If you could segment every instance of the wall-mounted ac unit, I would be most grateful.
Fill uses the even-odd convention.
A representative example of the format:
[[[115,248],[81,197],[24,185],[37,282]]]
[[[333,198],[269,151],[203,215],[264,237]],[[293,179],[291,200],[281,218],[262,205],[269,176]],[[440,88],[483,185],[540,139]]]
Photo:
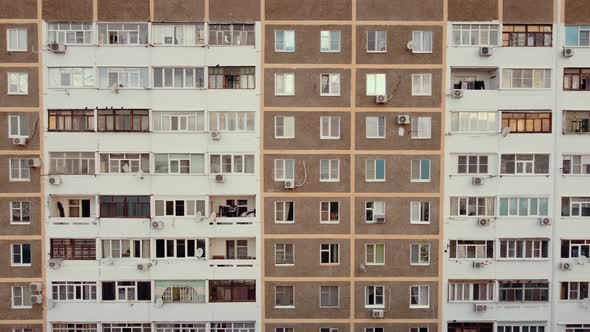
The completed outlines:
[[[141,270],[144,271],[148,270],[151,266],[151,264],[149,263],[140,263],[142,264],[137,264],[137,270]]]
[[[43,296],[41,295],[31,295],[30,300],[32,304],[42,304],[43,302]]]
[[[218,131],[212,131],[211,134],[211,139],[215,140],[219,140],[221,137],[221,133]]]
[[[27,144],[27,138],[25,137],[15,137],[17,138],[13,138],[12,141],[13,145],[23,146]]]
[[[477,312],[486,312],[488,310],[488,306],[485,304],[475,304],[474,307],[474,311]]]
[[[483,183],[483,178],[481,177],[473,177],[472,180],[472,185],[482,185]]]
[[[58,185],[62,183],[62,181],[60,177],[58,176],[49,176],[48,179],[48,183],[52,185]]]
[[[400,125],[405,125],[410,124],[411,120],[411,117],[408,115],[398,115],[397,118],[397,123]]]
[[[223,175],[222,174],[218,174],[216,175],[215,176],[215,182],[218,183],[224,183],[224,179],[225,180]]]
[[[152,229],[163,229],[164,227],[164,223],[161,221],[152,221],[151,224]]]
[[[484,218],[479,218],[478,221],[478,225],[483,226],[488,226],[490,223],[491,222],[490,219]]]
[[[384,318],[384,310],[379,309],[375,309],[371,311],[371,314],[372,318]]]
[[[572,48],[564,48],[562,52],[564,53],[562,53],[564,57],[573,57],[574,55],[574,49]]]
[[[484,262],[477,261],[472,263],[472,267],[476,269],[483,268],[485,266]]]
[[[546,226],[551,225],[551,219],[547,217],[541,217],[543,218],[539,218],[539,224],[543,226]]]
[[[566,271],[572,270],[572,264],[569,262],[561,262],[559,266],[561,270]]]
[[[41,160],[38,158],[32,158],[28,160],[28,166],[30,167],[37,168],[41,166]]]
[[[378,104],[385,104],[387,101],[387,97],[384,95],[377,95],[376,97],[376,101],[374,101]]]
[[[31,282],[30,287],[31,292],[41,292],[42,290],[42,283],[32,283]]]
[[[50,259],[48,262],[49,267],[53,269],[57,269],[61,267],[62,263],[62,259]]]
[[[66,45],[63,43],[59,43],[55,42],[49,45],[49,51],[56,54],[61,54],[65,53],[66,49]]]
[[[375,214],[374,217],[375,223],[380,224],[384,224],[385,222],[385,215],[383,214]]]
[[[294,180],[286,180],[284,183],[284,187],[287,189],[293,189],[295,188],[295,184]]]
[[[462,98],[463,96],[463,90],[461,89],[453,89],[451,94],[453,98]]]
[[[493,48],[488,46],[483,46],[482,48],[481,46],[479,52],[480,56],[491,56],[493,53]]]

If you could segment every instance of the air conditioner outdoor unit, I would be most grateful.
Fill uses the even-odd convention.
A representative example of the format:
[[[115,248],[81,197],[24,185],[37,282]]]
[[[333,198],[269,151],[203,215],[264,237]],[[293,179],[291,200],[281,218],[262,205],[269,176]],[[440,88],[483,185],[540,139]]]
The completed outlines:
[[[461,89],[453,89],[452,92],[452,97],[455,98],[462,98],[463,96],[463,90]]]
[[[561,270],[565,271],[572,270],[572,264],[568,262],[561,262],[559,266]]]
[[[375,223],[380,224],[384,224],[385,222],[385,216],[382,214],[378,214],[374,216],[375,222]]]
[[[295,184],[293,180],[286,180],[284,183],[284,187],[287,189],[293,189],[295,188]]]
[[[102,264],[105,265],[112,265],[114,264],[114,260],[110,257],[106,257],[108,258],[103,258],[102,260]]]
[[[62,183],[62,181],[60,177],[58,176],[49,176],[48,179],[49,184],[54,185],[58,185]]]
[[[30,287],[31,292],[41,292],[42,290],[42,283],[32,283],[31,282]]]
[[[374,309],[373,311],[372,309],[371,315],[372,313],[372,318],[384,318],[384,310],[379,310]]]
[[[483,178],[481,177],[473,177],[472,180],[472,185],[482,185],[483,183]]]
[[[485,264],[483,262],[475,261],[477,262],[473,262],[472,267],[478,269],[484,267]]]
[[[482,218],[478,219],[478,224],[481,226],[488,226],[490,223],[490,219],[485,218]]]
[[[59,43],[55,42],[49,45],[49,49],[52,53],[61,54],[65,53],[66,49],[66,45],[63,43]]]
[[[48,262],[49,267],[53,269],[57,269],[61,267],[62,263],[62,259],[50,259]]]
[[[405,125],[410,124],[411,120],[410,116],[408,115],[398,115],[397,118],[397,123],[400,125]]]
[[[43,302],[43,296],[41,295],[31,295],[30,299],[32,304],[42,304]]]
[[[215,175],[215,182],[218,183],[224,183],[224,176],[220,174],[216,174],[218,175]]]
[[[539,218],[539,224],[543,226],[546,226],[551,225],[551,219],[546,217],[542,218]]]
[[[27,144],[27,138],[25,137],[17,137],[12,139],[12,143],[15,145],[23,146]]]
[[[385,104],[387,101],[387,97],[384,95],[377,95],[376,98],[376,103],[379,104]]]
[[[474,311],[477,312],[486,312],[488,308],[486,304],[475,304],[474,307]]]
[[[148,270],[151,266],[151,264],[149,263],[143,263],[141,264],[137,264],[137,270],[141,270],[144,271]]]
[[[480,47],[480,51],[479,52],[480,56],[491,56],[493,53],[493,49],[492,47],[484,46],[485,47]]]
[[[31,167],[35,168],[40,167],[41,163],[41,160],[38,158],[32,158],[28,160],[28,166]]]
[[[152,229],[163,229],[164,225],[165,224],[161,221],[152,221],[151,224]]]
[[[563,56],[566,57],[573,57],[574,55],[574,49],[570,48],[564,48],[563,51]]]
[[[212,131],[211,134],[211,139],[215,140],[219,140],[221,137],[221,133],[218,131]]]

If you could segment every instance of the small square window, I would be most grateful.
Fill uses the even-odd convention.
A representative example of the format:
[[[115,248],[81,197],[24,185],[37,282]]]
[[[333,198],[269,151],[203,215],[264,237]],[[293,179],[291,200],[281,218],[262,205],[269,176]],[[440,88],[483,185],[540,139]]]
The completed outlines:
[[[340,96],[340,74],[336,73],[331,74],[321,74],[320,87],[321,90],[320,93],[321,96]]]
[[[432,49],[433,37],[432,31],[413,31],[412,36],[412,53],[432,53]]]
[[[385,263],[384,257],[385,253],[385,247],[383,243],[366,243],[365,263],[368,265],[384,265]]]
[[[29,138],[29,133],[28,116],[24,115],[8,115],[9,128],[8,133],[8,138]]]
[[[295,254],[294,249],[294,244],[290,243],[276,243],[275,246],[275,265],[294,265]]]
[[[320,139],[340,139],[340,116],[322,116],[320,119]]]
[[[274,162],[275,169],[274,172],[274,181],[293,181],[295,178],[295,160],[276,159]]]
[[[372,53],[380,53],[387,52],[387,31],[377,31],[371,30],[367,32],[367,52]]]
[[[385,203],[382,201],[367,201],[365,204],[365,223],[385,223]]]
[[[24,224],[30,224],[31,220],[31,202],[27,201],[11,201],[9,206],[10,210],[10,223],[15,225]]]
[[[424,201],[414,201],[410,203],[411,207],[411,211],[410,222],[412,224],[430,224],[430,217],[431,213],[430,208],[430,202]]]
[[[431,182],[431,161],[426,159],[419,160],[411,160],[411,182]]]
[[[419,243],[417,244],[411,244],[411,265],[430,265],[430,243]]]
[[[294,201],[275,201],[275,223],[294,223]]]
[[[385,138],[386,134],[385,133],[385,116],[367,116],[365,120],[366,128],[366,138]]]
[[[369,285],[365,287],[365,308],[385,308],[385,297],[384,286],[377,286]]]
[[[422,285],[418,286],[410,286],[410,308],[429,308],[430,292],[429,294],[430,288],[428,285]]]
[[[294,84],[295,74],[293,73],[275,73],[275,96],[295,96],[295,88]]]
[[[28,80],[29,76],[27,72],[10,72],[6,75],[8,75],[8,90],[7,95],[28,95],[28,88],[29,84]]]
[[[26,182],[30,181],[30,174],[29,159],[15,159],[12,158],[8,160],[10,165],[9,174],[9,182]]]
[[[432,119],[431,117],[414,117],[411,122],[411,135],[412,139],[431,139],[431,135]]]
[[[294,286],[275,286],[275,308],[295,308],[294,297]]]
[[[320,216],[320,223],[339,223],[340,219],[339,218],[340,206],[339,202],[335,201],[326,201],[324,202],[320,202],[321,211]]]
[[[295,137],[295,118],[292,116],[275,116],[275,138],[280,139],[289,139]]]
[[[432,96],[432,85],[431,87],[432,79],[432,74],[412,74],[412,96]]]
[[[11,304],[12,309],[28,309],[32,308],[30,286],[16,286],[11,288],[11,295],[12,299]]]
[[[291,30],[275,30],[275,52],[295,52],[295,31]]]
[[[371,96],[386,95],[386,74],[366,74],[366,96]]]
[[[320,253],[320,264],[323,265],[335,265],[339,264],[339,244],[331,243],[327,244],[321,244]]]
[[[340,164],[338,159],[321,159],[320,162],[320,182],[339,182],[340,178]]]
[[[320,308],[339,308],[339,286],[320,286]]]
[[[365,168],[366,176],[366,182],[385,182],[385,160],[379,160],[370,159],[366,161],[366,170]]]
[[[320,31],[321,41],[321,49],[320,49],[322,53],[329,53],[340,52],[341,35],[339,31]]]
[[[15,29],[7,29],[7,51],[12,52],[23,52],[27,51],[27,28],[17,28]]]
[[[31,244],[16,243],[11,245],[11,266],[31,266]]]

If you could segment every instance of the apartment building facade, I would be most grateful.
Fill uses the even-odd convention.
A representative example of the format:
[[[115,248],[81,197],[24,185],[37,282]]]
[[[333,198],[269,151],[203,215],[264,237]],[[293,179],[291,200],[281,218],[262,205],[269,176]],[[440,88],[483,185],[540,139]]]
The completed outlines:
[[[587,190],[584,164],[589,153],[584,135],[586,119],[585,71],[588,63],[585,27],[588,23],[588,3],[581,1],[450,1],[448,17],[446,131],[445,184],[444,275],[445,288],[443,300],[445,327],[447,331],[586,331],[590,328],[588,314],[588,263]]]
[[[2,137],[0,141],[0,203],[2,207],[0,222],[0,249],[3,253],[0,259],[0,295],[3,300],[0,306],[0,331],[13,331],[18,332],[43,331],[43,314],[40,295],[43,276],[44,258],[42,254],[43,216],[44,212],[42,207],[43,185],[40,179],[41,172],[41,148],[43,143],[41,122],[42,116],[42,96],[39,92],[42,87],[40,80],[41,74],[41,58],[39,53],[40,1],[30,0],[20,2],[0,1],[0,84],[0,129]]]

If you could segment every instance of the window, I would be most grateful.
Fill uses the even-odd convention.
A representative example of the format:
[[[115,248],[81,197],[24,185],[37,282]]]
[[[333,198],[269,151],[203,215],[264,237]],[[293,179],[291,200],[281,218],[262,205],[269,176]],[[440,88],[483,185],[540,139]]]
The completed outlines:
[[[83,323],[73,323],[69,322],[67,323],[52,323],[51,328],[53,332],[96,332],[98,331],[96,323],[89,323],[91,324]],[[109,327],[116,324],[102,324],[109,326]],[[142,332],[141,329],[139,331],[135,330],[134,332]],[[117,332],[122,332],[121,330],[117,330]]]
[[[95,156],[94,152],[49,152],[49,159],[50,167],[49,172],[53,175],[90,175],[95,174]]]
[[[320,159],[320,182],[339,182],[340,168],[339,160],[335,159]]]
[[[335,201],[330,202],[326,201],[324,202],[320,202],[320,223],[339,223],[339,202]]]
[[[26,72],[8,72],[8,90],[7,95],[28,95],[28,82],[29,74]]]
[[[210,332],[227,332],[231,331],[236,332],[240,331],[241,332],[255,332],[255,322],[241,322],[218,322],[210,323]]]
[[[385,222],[385,202],[381,201],[366,201],[365,204],[365,223],[376,223],[380,221]]]
[[[451,216],[494,216],[495,207],[495,201],[494,197],[451,197],[450,200]]]
[[[478,240],[450,240],[450,258],[459,259],[480,259],[493,258],[494,252],[494,241]]]
[[[449,302],[487,302],[494,301],[494,282],[490,281],[479,281],[471,282],[453,281],[449,281],[449,292],[448,296]]]
[[[32,308],[31,297],[31,291],[29,286],[16,286],[11,288],[12,297],[12,301],[11,309],[28,309]]]
[[[430,243],[419,243],[417,244],[411,244],[411,265],[430,265]]]
[[[291,30],[275,30],[275,52],[295,52],[295,31]]]
[[[61,210],[60,208],[61,202],[58,202],[57,206],[58,208],[58,212],[60,217],[83,218],[90,218],[90,207],[91,199],[67,199],[66,207],[67,208],[63,210],[63,204]],[[65,214],[66,210],[67,209],[67,215]]]
[[[295,138],[295,116],[275,116],[274,118],[275,134],[275,138],[279,139],[290,138]]]
[[[167,200],[161,199],[155,199],[155,216],[162,216],[185,217],[196,217],[200,213],[201,216],[205,216],[205,200],[186,199],[171,199]]]
[[[489,160],[488,156],[484,155],[458,155],[457,158],[457,174],[488,174],[489,171],[488,166]]]
[[[429,331],[428,327],[411,327],[409,330],[409,332],[429,332]]]
[[[431,161],[426,159],[421,160],[411,160],[411,182],[430,182],[431,178],[430,171],[431,173]]]
[[[206,323],[155,323],[155,332],[166,332],[170,331],[183,332],[206,332]],[[212,323],[212,325],[222,324],[224,323]],[[248,329],[245,329],[244,332],[248,332]],[[201,301],[197,303],[202,303]],[[151,332],[151,327],[150,330]]]
[[[149,154],[129,153],[111,153],[107,154],[100,154],[100,173],[116,173],[120,174],[125,173],[136,173],[140,172],[149,173]]]
[[[320,286],[320,308],[339,308],[339,286]]]
[[[147,67],[98,67],[99,79],[99,89],[112,89],[116,91],[119,89],[146,89],[150,87],[149,82],[149,71]]]
[[[69,260],[96,260],[96,239],[51,239],[51,247],[50,258]]]
[[[549,174],[549,154],[503,154],[501,157],[500,173],[503,174]]]
[[[275,96],[295,96],[295,73],[275,73]]]
[[[59,43],[63,43],[67,45],[74,45],[93,44],[93,27],[92,23],[48,23],[47,27],[48,31],[48,44]]]
[[[155,288],[154,295],[157,298],[161,297],[164,303],[206,303],[206,293],[207,289],[205,280],[158,280],[154,283]],[[202,329],[201,332],[205,332],[205,323],[201,324],[191,324],[193,328],[198,328]],[[197,329],[191,329],[187,327],[186,332],[197,332]],[[163,328],[162,331],[164,332],[169,330]],[[179,328],[175,331],[181,331]]]
[[[590,68],[564,68],[563,85],[563,91],[590,91]]]
[[[432,79],[432,74],[412,74],[412,96],[432,96],[432,89],[431,85]]]
[[[8,115],[8,138],[29,138],[29,116],[22,114],[20,115]]]
[[[384,286],[367,285],[369,286],[365,286],[365,308],[385,308],[385,303],[384,299],[385,297]]]
[[[48,110],[48,131],[94,131],[94,110]]]
[[[366,74],[366,96],[373,96],[386,95],[386,74]]]
[[[27,51],[28,42],[27,33],[27,28],[11,28],[6,30],[7,32],[7,52],[23,52]]]
[[[320,139],[340,139],[340,116],[320,116]]]
[[[119,131],[126,132],[149,132],[149,110],[127,109],[98,109],[98,131],[105,132],[115,132]]]
[[[150,240],[141,240],[119,239],[112,240],[102,240],[102,258],[128,259],[135,258],[149,258],[150,254]]]
[[[294,223],[294,201],[277,201],[274,203],[275,209],[275,223]]]
[[[502,46],[507,47],[525,47],[543,46],[548,47],[552,46],[552,25],[520,25],[504,24],[502,31]]]
[[[95,88],[95,69],[91,67],[61,67],[57,68],[48,68],[49,78],[49,88]]]
[[[255,24],[208,24],[209,36],[209,45],[220,46],[226,46],[230,45],[235,46],[242,46],[255,45]]]
[[[337,328],[321,327],[320,326],[319,332],[339,332],[339,329]]]
[[[541,217],[548,216],[548,198],[520,197],[499,197],[499,216],[508,216],[515,217],[513,216],[530,217]]]
[[[590,328],[590,324],[569,324],[565,325],[565,332],[587,332]]]
[[[567,301],[579,301],[587,299],[589,296],[589,282],[561,282],[561,294],[560,299]]]
[[[384,332],[384,328],[382,327],[365,327],[364,330],[364,332]]]
[[[365,255],[365,261],[367,265],[384,265],[385,263],[384,259],[385,251],[385,245],[382,243],[367,243],[365,247],[366,250]]]
[[[535,259],[548,258],[549,246],[549,240],[543,240],[529,239],[527,240],[516,240],[504,239],[500,241],[500,259],[519,259],[526,260]]]
[[[385,160],[368,159],[366,162],[366,182],[385,182]]]
[[[124,23],[126,24],[116,23],[98,23],[98,43],[102,45],[135,45],[148,44],[148,24]]]
[[[366,124],[366,138],[385,138],[385,116],[366,116],[365,120]]]
[[[502,112],[502,128],[510,128],[510,133],[551,133],[551,112]]]
[[[209,131],[232,132],[243,132],[254,131],[255,127],[254,118],[255,120],[255,112],[220,111],[213,112],[208,112],[209,126]]]
[[[432,117],[414,117],[411,121],[411,135],[412,139],[431,139]]]
[[[502,69],[502,81],[501,88],[506,89],[547,89],[551,88],[551,69]]]
[[[410,286],[410,308],[429,308],[429,299],[430,301],[429,295],[430,287],[427,285],[422,285],[418,286]]]
[[[209,70],[208,76],[209,80],[208,89],[255,89],[255,67],[209,67],[208,72]]]
[[[410,224],[429,224],[430,222],[431,209],[430,202],[426,201],[414,201],[410,203],[411,212],[410,215]]]
[[[155,174],[204,174],[205,170],[205,158],[204,154],[154,154],[154,158]]]
[[[100,196],[100,218],[150,218],[150,196]]]
[[[26,182],[30,181],[30,174],[29,159],[20,159],[10,158],[9,161],[10,166],[9,179],[10,182]]]
[[[210,173],[215,174],[254,174],[254,165],[255,163],[253,154],[210,154]]]
[[[321,74],[320,78],[320,84],[321,88],[320,95],[323,96],[340,96],[340,74],[336,73],[337,74]]]
[[[590,46],[590,27],[586,26],[566,26],[565,41],[565,46],[575,46],[586,47]]]
[[[499,302],[547,302],[549,299],[549,283],[544,281],[525,281],[521,282],[507,281],[499,281]]]
[[[412,53],[432,53],[433,34],[432,31],[412,31]]]
[[[31,220],[31,202],[27,201],[13,201],[9,203],[10,205],[10,224],[30,224]]]
[[[472,133],[485,132],[497,132],[498,130],[496,120],[496,112],[470,111],[468,112],[463,111],[459,112],[451,112],[451,131],[456,132]]]
[[[511,324],[501,323],[502,324],[497,326],[497,332],[521,332],[519,331],[526,332],[545,332],[545,326],[543,325],[531,324],[517,324],[509,323]],[[565,332],[569,332],[571,331],[566,329]]]
[[[320,264],[323,265],[338,265],[339,263],[339,244],[331,243],[327,244],[323,243],[321,244],[320,253]]]
[[[206,257],[205,239],[155,239],[156,249],[156,258],[177,258],[190,259]]]
[[[205,86],[204,67],[154,67],[153,72],[154,88],[204,88]]]
[[[293,181],[295,178],[295,160],[289,159],[274,159],[274,181]]]
[[[340,44],[341,42],[341,35],[340,31],[330,31],[322,30],[320,33],[320,51],[323,53],[340,52],[341,48]]]
[[[102,332],[151,332],[151,323],[101,323],[103,328]],[[91,324],[86,324],[89,325]]]
[[[173,45],[188,46],[201,45],[205,44],[205,32],[203,24],[152,24],[152,44],[157,45]]]
[[[387,31],[379,31],[369,30],[367,33],[367,52],[371,53],[376,52],[374,53],[381,52],[387,52]]]
[[[590,257],[590,240],[561,240],[561,258],[569,258],[586,257],[586,258]]]
[[[275,286],[275,308],[295,308],[294,301],[294,286]]]
[[[590,174],[590,155],[564,155],[563,158],[562,170],[562,174],[586,175]]]
[[[567,217],[569,216],[574,217],[590,217],[590,197],[562,197],[561,201],[562,209],[562,216]]]
[[[564,111],[563,127],[563,134],[585,134],[590,133],[590,112],[586,111]]]
[[[491,24],[453,24],[452,28],[453,32],[453,46],[497,46],[499,42],[498,37],[498,25]]]
[[[102,291],[102,301],[147,301],[151,300],[151,281],[103,281],[101,285]]]
[[[11,244],[11,266],[31,266],[31,244],[18,243],[16,244]]]
[[[201,132],[205,130],[205,120],[204,111],[182,111],[178,112],[164,111],[152,111],[153,125],[153,131],[158,132]]]
[[[97,283],[93,281],[52,281],[52,299],[55,301],[97,301]]]
[[[294,244],[290,243],[276,243],[275,246],[275,265],[294,265],[294,254],[295,256],[294,248]]]
[[[274,332],[294,332],[294,328],[278,327],[276,328],[274,328]]]

